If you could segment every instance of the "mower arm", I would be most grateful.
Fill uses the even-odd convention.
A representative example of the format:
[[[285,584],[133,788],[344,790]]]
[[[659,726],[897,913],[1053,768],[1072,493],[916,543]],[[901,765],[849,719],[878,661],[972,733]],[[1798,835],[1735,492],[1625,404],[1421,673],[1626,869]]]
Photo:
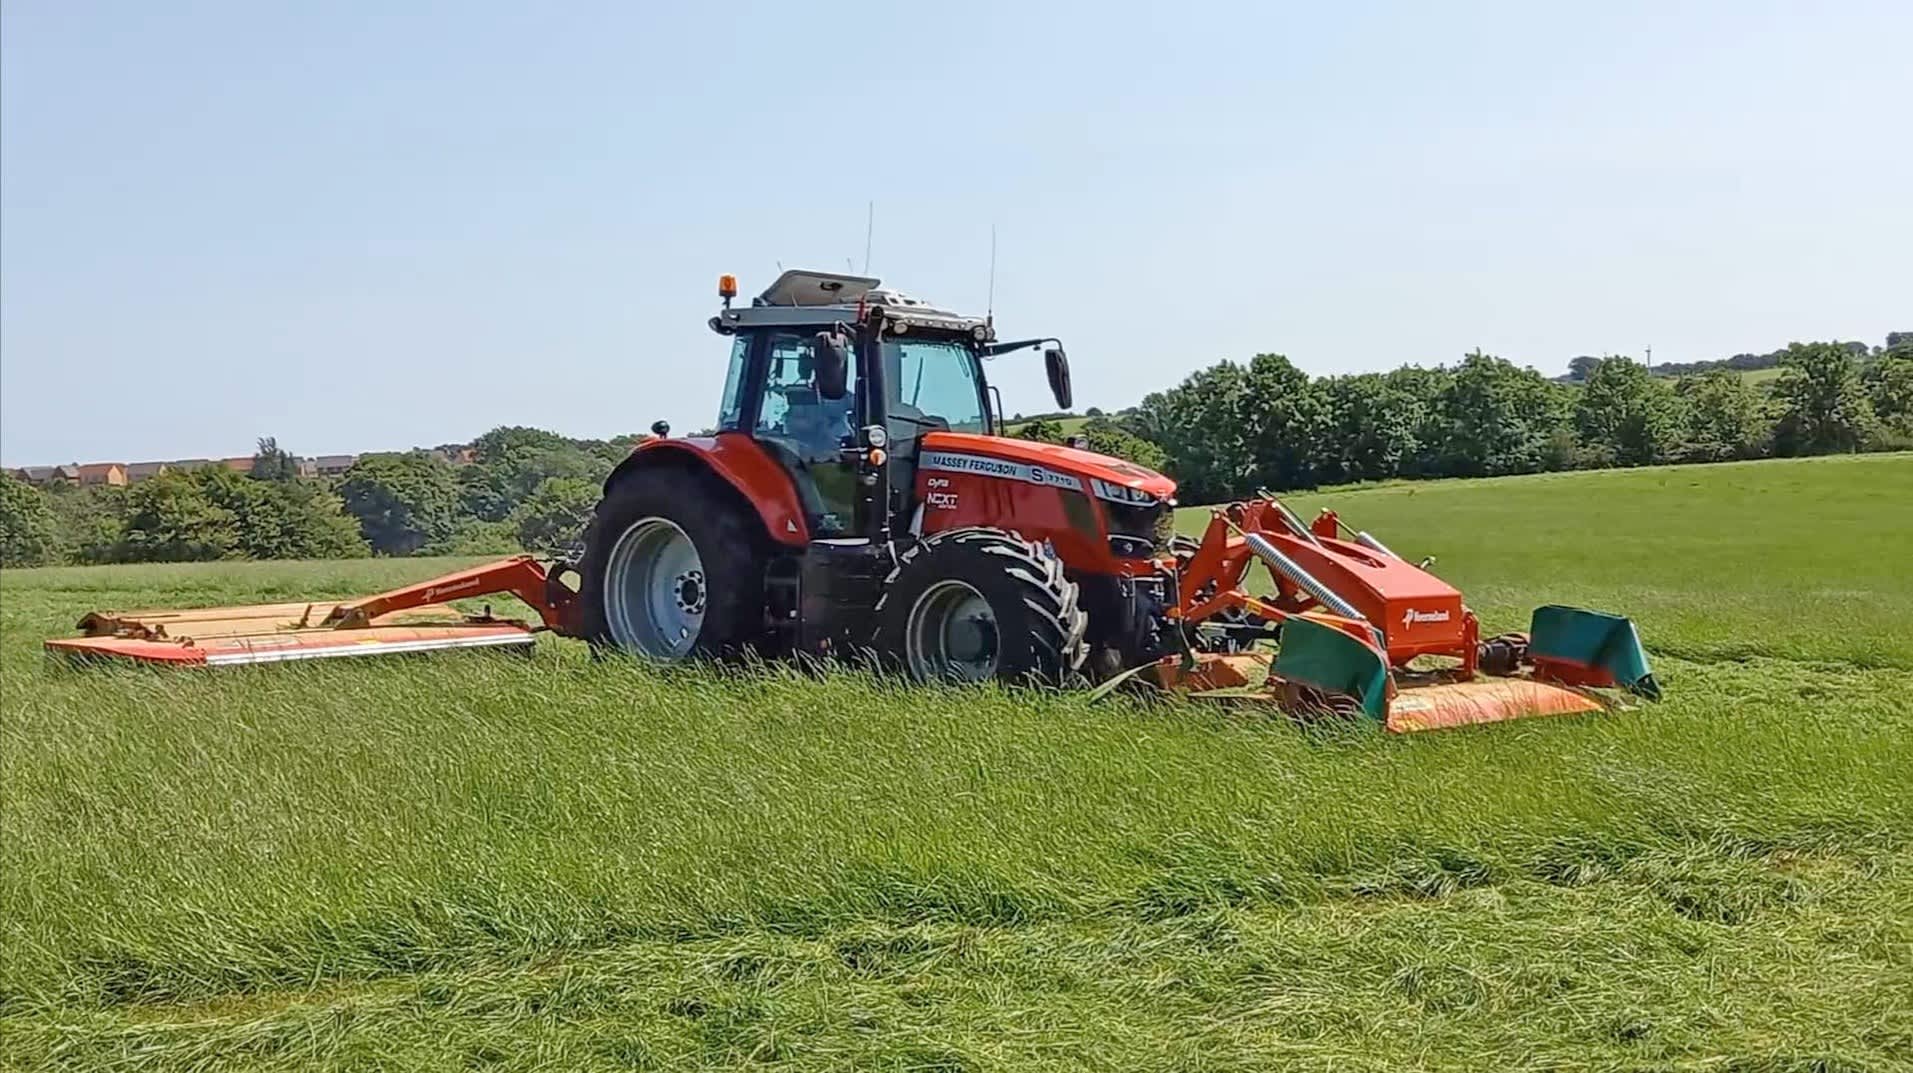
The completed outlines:
[[[567,637],[577,632],[578,592],[560,580],[569,571],[554,564],[551,569],[531,555],[519,555],[338,605],[317,626],[347,629],[364,627],[385,614],[442,603],[449,600],[510,593],[531,607],[539,616],[545,627]]]

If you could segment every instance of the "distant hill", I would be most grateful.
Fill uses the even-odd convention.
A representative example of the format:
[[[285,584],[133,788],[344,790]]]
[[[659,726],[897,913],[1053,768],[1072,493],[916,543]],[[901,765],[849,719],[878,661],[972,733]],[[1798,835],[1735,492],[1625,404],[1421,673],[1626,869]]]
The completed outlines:
[[[1697,375],[1717,369],[1727,369],[1748,373],[1777,369],[1784,354],[1784,348],[1763,354],[1741,353],[1725,359],[1684,363],[1662,363],[1650,366],[1650,372],[1655,375],[1670,378]],[[1865,359],[1870,353],[1869,345],[1858,341],[1847,341],[1842,344],[1858,359]]]
[[[1778,377],[1781,359],[1785,353],[1785,347],[1766,353],[1740,353],[1727,358],[1683,363],[1664,362],[1649,366],[1649,372],[1656,376],[1671,379],[1698,375],[1718,369],[1727,369],[1741,372],[1746,380],[1753,383],[1762,383]],[[1846,341],[1842,343],[1854,356],[1855,360],[1864,362],[1877,355],[1898,350],[1913,350],[1913,332],[1888,332],[1883,347],[1872,347],[1860,341]],[[1570,360],[1568,373],[1553,379],[1565,383],[1581,383],[1599,358],[1591,356],[1581,356]]]

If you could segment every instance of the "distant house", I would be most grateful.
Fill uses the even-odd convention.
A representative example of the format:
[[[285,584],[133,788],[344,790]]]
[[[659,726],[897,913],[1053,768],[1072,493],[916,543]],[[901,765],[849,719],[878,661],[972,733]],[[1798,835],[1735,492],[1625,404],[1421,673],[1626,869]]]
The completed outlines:
[[[148,480],[171,471],[187,472],[209,467],[217,467],[244,475],[251,475],[255,460],[253,456],[234,456],[220,459],[194,458],[129,463],[99,463],[27,466],[14,468],[6,471],[21,480],[34,485],[71,484],[90,486],[122,486]],[[337,477],[350,468],[360,456],[349,454],[293,458],[300,477]]]
[[[84,464],[74,467],[78,483],[88,486],[123,486],[128,482],[124,464],[113,462]]]
[[[28,466],[17,469],[13,472],[22,480],[35,485],[44,485],[68,481],[77,482],[77,467],[69,466]]]

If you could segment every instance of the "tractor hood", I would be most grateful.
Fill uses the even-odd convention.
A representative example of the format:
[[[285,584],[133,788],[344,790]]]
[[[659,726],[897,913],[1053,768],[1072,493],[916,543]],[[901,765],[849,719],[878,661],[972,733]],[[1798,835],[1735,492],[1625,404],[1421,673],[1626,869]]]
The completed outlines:
[[[920,464],[931,465],[930,455],[937,456],[934,468],[990,473],[991,463],[1006,464],[1024,471],[1018,475],[1038,483],[1058,483],[1079,477],[1085,491],[1099,498],[1137,505],[1173,500],[1176,482],[1163,475],[1121,459],[1064,446],[1014,438],[942,431],[926,433],[920,441]]]

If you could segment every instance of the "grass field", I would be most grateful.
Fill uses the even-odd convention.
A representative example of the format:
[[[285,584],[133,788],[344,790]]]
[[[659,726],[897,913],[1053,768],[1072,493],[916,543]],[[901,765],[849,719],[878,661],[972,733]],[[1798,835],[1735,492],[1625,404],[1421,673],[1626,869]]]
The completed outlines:
[[[1390,738],[1357,726],[1302,731],[1280,719],[1196,707],[999,691],[905,691],[864,677],[642,669],[548,642],[531,659],[477,656],[201,674],[71,673],[43,667],[36,646],[89,606],[340,596],[439,571],[443,561],[9,570],[0,593],[0,1067],[96,1069],[1334,1069],[1862,1070],[1907,1068],[1913,1052],[1913,510],[1913,456],[1879,456],[1367,488],[1295,500],[1306,515],[1323,503],[1464,586],[1493,626],[1518,625],[1525,607],[1561,599],[1635,614],[1671,699],[1634,712]]]
[[[1771,366],[1764,368],[1740,370],[1738,374],[1741,380],[1748,385],[1759,388],[1768,388],[1786,372],[1784,366]],[[1664,376],[1663,378],[1671,382],[1682,378],[1678,376]]]
[[[1744,370],[1741,374],[1742,380],[1751,385],[1767,385],[1781,378],[1785,371],[1784,367],[1775,366],[1763,369]]]
[[[1771,366],[1766,368],[1739,370],[1739,376],[1742,381],[1751,386],[1765,388],[1781,378],[1785,371],[1785,366]],[[1669,376],[1664,378],[1671,381],[1680,379],[1680,377]]]

